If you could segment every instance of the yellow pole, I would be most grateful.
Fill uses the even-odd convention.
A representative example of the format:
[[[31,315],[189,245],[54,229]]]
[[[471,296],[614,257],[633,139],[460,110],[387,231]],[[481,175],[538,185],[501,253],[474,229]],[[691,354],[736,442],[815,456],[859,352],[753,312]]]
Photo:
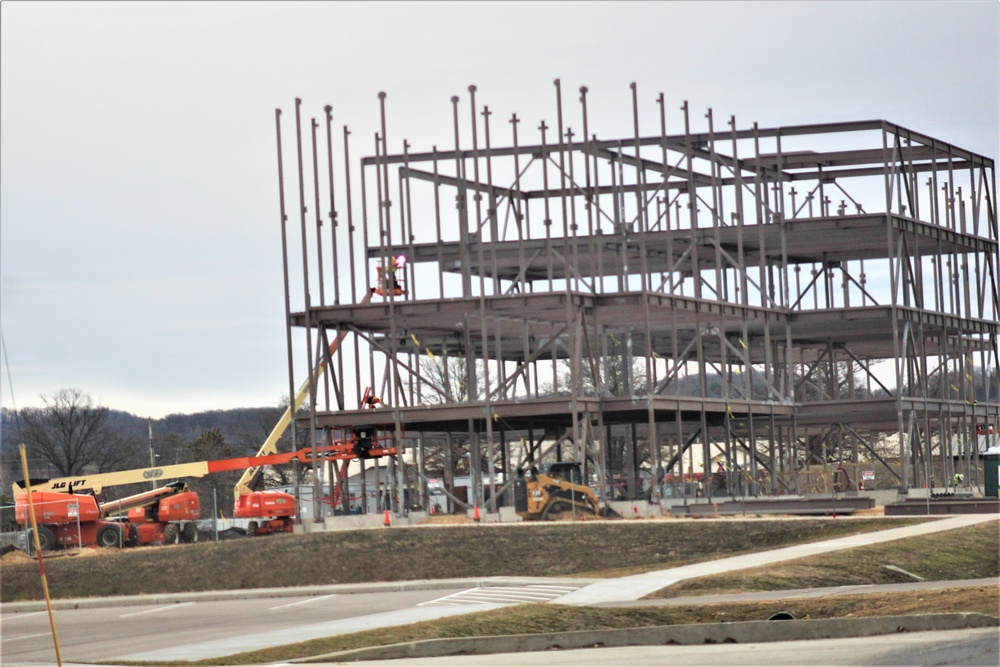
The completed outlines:
[[[38,536],[38,528],[31,491],[30,477],[28,468],[25,445],[21,443],[20,451],[25,482],[25,488],[32,528],[32,536],[34,541],[39,567],[43,592],[45,598],[54,645],[57,663],[61,667],[62,664],[58,640],[47,582],[40,542]]]

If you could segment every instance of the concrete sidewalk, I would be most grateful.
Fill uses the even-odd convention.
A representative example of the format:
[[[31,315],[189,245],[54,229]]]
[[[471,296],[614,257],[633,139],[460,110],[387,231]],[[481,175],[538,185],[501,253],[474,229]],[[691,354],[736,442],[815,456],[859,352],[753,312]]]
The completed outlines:
[[[872,532],[756,553],[704,562],[626,577],[596,582],[552,601],[552,603],[586,606],[599,604],[634,601],[682,580],[762,566],[840,550],[855,548],[950,530],[997,520],[997,515],[970,514],[881,531]]]
[[[791,589],[742,593],[717,594],[669,598],[655,598],[624,602],[601,603],[593,606],[602,607],[681,606],[743,602],[764,602],[778,600],[800,599],[834,597],[848,595],[887,593],[910,591],[923,591],[1000,585],[1000,578],[982,578],[978,579],[912,582],[891,584],[847,585],[842,586],[800,589]]]

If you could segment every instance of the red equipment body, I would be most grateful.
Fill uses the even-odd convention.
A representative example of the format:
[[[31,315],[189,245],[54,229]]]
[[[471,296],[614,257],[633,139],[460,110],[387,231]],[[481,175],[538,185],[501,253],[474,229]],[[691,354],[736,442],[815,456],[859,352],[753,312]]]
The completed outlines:
[[[295,498],[291,494],[274,490],[265,490],[245,493],[237,498],[234,507],[234,517],[241,518],[250,518],[247,528],[248,535],[264,535],[279,532],[292,532],[296,511]]]
[[[82,546],[121,547],[158,542],[197,541],[197,527],[194,522],[199,516],[200,507],[197,494],[187,490],[185,483],[180,482],[117,500],[99,504],[95,495],[37,491],[32,491],[32,499],[39,528],[38,533],[43,551],[61,547]],[[15,496],[15,519],[21,525],[29,525],[27,494],[22,492]],[[33,537],[29,542],[29,550],[33,548]],[[127,518],[118,516],[127,513]]]
[[[93,495],[51,491],[93,488],[180,475],[195,476],[267,465],[279,465],[297,461],[308,467],[315,461],[361,459],[395,455],[398,450],[393,446],[383,446],[368,430],[356,430],[349,440],[336,442],[317,448],[316,453],[310,447],[290,452],[107,473],[90,477],[58,478],[34,486],[32,492],[40,518],[38,523],[47,525],[52,535],[51,546],[75,544],[80,540],[84,546],[110,546],[182,541],[191,542],[197,539],[195,520],[200,511],[197,495],[180,482],[115,501],[99,504]],[[296,510],[294,496],[280,491],[246,491],[236,498],[233,514],[239,518],[249,518],[248,533],[263,534],[292,531]],[[14,485],[17,521],[23,525],[27,514],[26,493]],[[105,517],[128,513],[128,520],[104,521]],[[105,522],[113,526],[104,532],[107,543],[102,542],[100,531]],[[121,540],[112,540],[111,532],[117,529],[123,534]],[[81,512],[79,536],[76,517],[70,511]],[[40,529],[40,538],[46,533]]]
[[[94,496],[47,492],[33,492],[32,499],[39,528],[38,533],[43,551],[76,545],[93,546],[103,542],[106,546],[124,546],[129,537],[130,531],[120,523],[106,520]],[[31,525],[26,494],[22,492],[15,500],[15,518],[19,525]],[[33,550],[33,537],[29,536],[29,550]]]
[[[149,544],[157,542],[172,543],[179,541],[190,542],[197,541],[197,527],[194,522],[200,517],[200,504],[198,496],[195,492],[185,490],[174,495],[160,499],[156,502],[128,510],[128,522],[137,527],[139,544]]]

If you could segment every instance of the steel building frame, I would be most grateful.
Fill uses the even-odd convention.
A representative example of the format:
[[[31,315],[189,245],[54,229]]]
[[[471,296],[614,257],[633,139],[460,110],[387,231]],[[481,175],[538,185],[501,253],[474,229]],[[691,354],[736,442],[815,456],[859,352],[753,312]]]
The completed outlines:
[[[454,133],[447,148],[389,153],[384,93],[373,154],[351,167],[347,126],[334,142],[331,107],[303,133],[299,99],[294,112],[298,178],[283,173],[281,110],[276,113],[288,331],[289,387],[294,388],[292,327],[305,329],[309,374],[322,362],[330,368],[295,425],[315,441],[361,423],[385,430],[416,451],[415,467],[398,458],[389,467],[396,511],[411,466],[425,483],[428,458],[439,460],[449,489],[457,468],[471,467],[472,489],[489,488],[485,509],[495,510],[515,469],[562,457],[582,461],[603,492],[659,500],[666,486],[644,482],[644,477],[679,480],[682,473],[719,471],[703,496],[801,494],[816,491],[801,470],[842,470],[847,474],[838,490],[859,488],[859,462],[878,469],[879,486],[906,489],[933,484],[931,477],[961,472],[967,484],[979,484],[977,434],[1000,423],[997,371],[1000,310],[995,161],[884,120],[764,128],[716,122],[710,108],[696,132],[687,102],[682,105],[683,132],[668,133],[665,96],[657,96],[658,128],[641,134],[637,87],[632,83],[632,135],[602,140],[588,124],[587,89],[580,87],[578,129],[570,128],[557,79],[555,126],[542,122],[530,141],[516,114],[506,124],[510,142],[498,146],[496,122],[470,85],[467,107],[452,97]],[[384,403],[373,411],[350,405],[368,385]],[[301,262],[303,307],[290,306],[295,262]],[[298,191],[298,227],[286,215],[286,191]],[[474,490],[472,498],[450,497],[453,507],[484,503]],[[343,339],[340,355],[323,354],[330,342]],[[687,497],[694,487],[680,483],[669,491]]]

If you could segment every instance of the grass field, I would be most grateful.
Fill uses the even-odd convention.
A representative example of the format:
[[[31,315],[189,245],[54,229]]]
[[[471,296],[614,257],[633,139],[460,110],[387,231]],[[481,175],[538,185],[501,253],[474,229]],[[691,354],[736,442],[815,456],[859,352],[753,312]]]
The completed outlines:
[[[922,518],[829,519],[677,520],[436,526],[270,536],[218,542],[123,550],[85,550],[85,556],[60,556],[45,560],[51,597],[64,598],[370,582],[496,576],[616,576],[905,525],[926,520]],[[21,552],[0,559],[3,602],[43,598],[36,564]]]
[[[786,590],[831,586],[898,583],[911,582],[915,579],[887,566],[893,566],[929,581],[1000,577],[1000,522],[994,521],[965,528],[885,543],[851,551],[847,559],[843,553],[830,553],[777,564],[683,581],[646,597],[656,598],[757,591]]]

